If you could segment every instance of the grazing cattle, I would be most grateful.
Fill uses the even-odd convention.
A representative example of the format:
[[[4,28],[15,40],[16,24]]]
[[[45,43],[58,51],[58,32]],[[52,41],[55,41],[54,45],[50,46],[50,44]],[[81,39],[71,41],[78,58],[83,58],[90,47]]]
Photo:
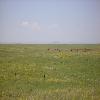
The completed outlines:
[[[57,50],[60,52],[61,52],[61,50]]]
[[[72,52],[72,49],[69,50]]]
[[[84,48],[81,49],[79,48],[80,49],[76,48],[74,49],[70,49],[71,53],[73,51],[78,52],[79,51],[86,52],[91,50],[92,49]]]
[[[53,48],[48,48],[48,51],[59,51],[60,53],[61,49],[56,48],[52,49]]]
[[[77,48],[65,49],[65,50],[57,48],[48,48],[48,51],[56,52],[69,51],[70,50],[72,52],[81,52],[79,51],[84,52],[91,51],[91,49],[85,48]]]
[[[48,52],[50,50],[48,47]]]

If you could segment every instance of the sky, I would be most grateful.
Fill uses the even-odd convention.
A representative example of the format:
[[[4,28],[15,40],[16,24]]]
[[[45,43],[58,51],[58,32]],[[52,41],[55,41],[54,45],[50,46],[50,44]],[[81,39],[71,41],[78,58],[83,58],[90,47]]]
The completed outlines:
[[[100,0],[0,0],[0,43],[100,43]]]

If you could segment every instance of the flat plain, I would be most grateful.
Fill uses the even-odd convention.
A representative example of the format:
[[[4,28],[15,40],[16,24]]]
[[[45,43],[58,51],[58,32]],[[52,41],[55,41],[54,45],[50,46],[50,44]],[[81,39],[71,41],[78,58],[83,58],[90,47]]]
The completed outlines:
[[[79,44],[75,45],[68,44],[70,45],[64,44],[0,44],[0,100],[100,100],[100,45],[98,44],[89,44],[85,45]]]

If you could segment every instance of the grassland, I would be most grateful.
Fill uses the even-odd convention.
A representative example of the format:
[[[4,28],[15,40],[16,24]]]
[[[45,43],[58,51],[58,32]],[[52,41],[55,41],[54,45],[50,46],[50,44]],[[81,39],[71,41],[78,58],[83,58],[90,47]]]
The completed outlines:
[[[19,44],[13,45],[15,44],[9,45],[8,44],[2,45],[1,43],[0,48],[0,100],[100,100],[100,45],[66,45],[62,44],[56,45],[27,45],[17,45]],[[78,52],[74,51],[70,51],[70,49],[75,49],[73,48],[78,48],[82,49],[87,48],[91,49],[91,50],[84,52],[80,50]],[[58,51],[52,50],[48,50],[48,48],[52,48],[53,49],[57,48],[61,50],[60,52]]]

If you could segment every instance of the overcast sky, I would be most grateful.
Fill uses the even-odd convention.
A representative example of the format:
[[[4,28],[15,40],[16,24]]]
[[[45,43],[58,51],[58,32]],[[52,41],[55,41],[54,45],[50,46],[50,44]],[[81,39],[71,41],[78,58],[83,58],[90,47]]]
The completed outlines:
[[[0,0],[0,42],[12,42],[19,43],[17,42],[24,43],[50,43],[54,42],[69,43],[100,43],[100,0]]]

